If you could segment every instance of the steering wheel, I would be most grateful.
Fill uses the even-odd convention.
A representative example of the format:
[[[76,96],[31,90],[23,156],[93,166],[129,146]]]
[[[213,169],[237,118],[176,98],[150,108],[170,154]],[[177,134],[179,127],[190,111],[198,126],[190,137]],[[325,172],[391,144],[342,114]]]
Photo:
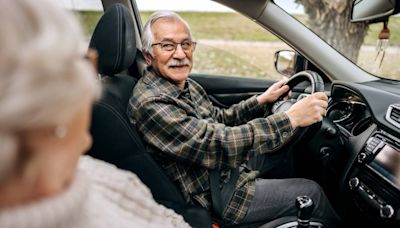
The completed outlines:
[[[290,77],[290,78],[286,83],[289,87],[290,90],[301,83],[309,81],[310,85],[305,91],[307,91],[306,93],[312,94],[318,92],[324,92],[324,84],[323,80],[319,74],[313,71],[306,70],[308,71],[302,71],[297,73]],[[287,94],[282,95],[272,106],[272,112],[273,114],[282,112],[286,111],[294,104],[306,96],[303,92],[297,99],[290,98],[286,100],[284,98]],[[301,138],[304,133],[308,130],[310,126],[307,127],[295,128],[294,134],[290,139]],[[278,150],[286,145],[293,140],[288,140],[282,144],[278,147],[273,150]],[[320,124],[319,122],[315,124]]]

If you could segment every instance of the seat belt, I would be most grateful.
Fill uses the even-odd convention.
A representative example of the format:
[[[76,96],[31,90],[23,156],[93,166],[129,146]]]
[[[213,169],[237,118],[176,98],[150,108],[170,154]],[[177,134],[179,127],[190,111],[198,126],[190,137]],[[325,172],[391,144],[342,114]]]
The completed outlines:
[[[225,184],[223,186],[221,190],[220,187],[220,170],[216,168],[216,169],[211,170],[209,173],[209,178],[211,195],[213,210],[216,215],[220,218],[222,219],[223,217],[223,213],[232,197],[234,192],[235,192],[236,183],[239,177],[239,172],[238,168],[236,168],[230,169],[230,177],[229,181]]]

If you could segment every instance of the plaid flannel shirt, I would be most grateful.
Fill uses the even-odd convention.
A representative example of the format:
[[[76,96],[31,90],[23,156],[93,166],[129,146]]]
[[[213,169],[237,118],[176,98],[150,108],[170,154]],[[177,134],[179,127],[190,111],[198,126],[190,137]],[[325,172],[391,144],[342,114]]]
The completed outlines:
[[[135,87],[128,106],[128,115],[132,124],[136,127],[147,145],[147,149],[165,170],[167,174],[180,188],[186,201],[194,204],[198,204],[211,211],[211,197],[209,181],[209,171],[216,168],[220,169],[222,184],[228,182],[230,175],[229,168],[239,167],[240,175],[236,185],[236,189],[228,206],[223,213],[223,220],[232,223],[238,223],[246,215],[255,191],[255,179],[258,173],[247,168],[246,161],[252,156],[270,151],[279,145],[294,133],[286,113],[272,115],[266,118],[255,118],[265,114],[266,108],[259,106],[254,96],[227,109],[223,109],[213,106],[203,88],[193,80],[187,79],[185,89],[181,90],[174,84],[162,77],[156,75],[151,71],[146,71]]]

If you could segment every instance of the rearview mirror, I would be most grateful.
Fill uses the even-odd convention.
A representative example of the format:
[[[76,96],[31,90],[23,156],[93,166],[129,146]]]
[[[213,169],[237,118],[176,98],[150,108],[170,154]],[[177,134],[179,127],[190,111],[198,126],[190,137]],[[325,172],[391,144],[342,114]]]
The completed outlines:
[[[351,18],[351,22],[364,22],[368,21],[370,23],[386,21],[390,15],[396,13],[396,0],[356,0],[352,2]]]
[[[275,67],[278,73],[282,74],[289,77],[295,73],[296,71],[296,67],[297,53],[293,51],[287,50],[276,51],[274,58]]]

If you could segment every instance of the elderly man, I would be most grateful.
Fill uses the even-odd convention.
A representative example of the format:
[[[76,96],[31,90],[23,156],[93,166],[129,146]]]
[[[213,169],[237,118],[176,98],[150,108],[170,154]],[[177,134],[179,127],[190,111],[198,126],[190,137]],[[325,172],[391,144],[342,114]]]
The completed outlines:
[[[268,104],[272,103],[289,90],[288,86],[283,86],[285,81],[277,82],[262,94],[241,102],[227,109],[221,109],[212,105],[203,88],[188,77],[192,67],[194,50],[196,45],[191,34],[189,26],[183,19],[173,12],[155,12],[144,27],[142,40],[144,56],[148,65],[147,70],[136,86],[127,111],[132,123],[136,126],[146,143],[148,150],[165,170],[167,174],[180,188],[186,201],[206,208],[219,214],[223,220],[229,223],[264,221],[279,217],[296,214],[295,201],[296,196],[307,195],[313,199],[316,205],[314,216],[337,219],[336,215],[320,187],[315,182],[304,179],[267,179],[257,178],[258,170],[266,167],[250,167],[249,164],[260,164],[272,167],[281,165],[285,152],[276,152],[283,155],[277,159],[273,155],[265,155],[290,138],[295,128],[309,125],[322,120],[327,104],[327,96],[323,93],[316,93],[299,101],[286,112],[272,115],[266,118],[261,118]],[[226,198],[222,206],[216,205],[213,190],[211,176],[217,176],[217,188],[227,189],[221,197]]]

